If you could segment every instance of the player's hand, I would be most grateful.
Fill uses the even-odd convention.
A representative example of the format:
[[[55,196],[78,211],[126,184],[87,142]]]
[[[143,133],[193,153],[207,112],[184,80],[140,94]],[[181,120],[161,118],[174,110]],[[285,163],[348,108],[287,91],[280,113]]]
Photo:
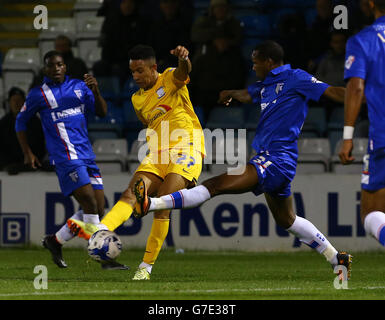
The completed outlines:
[[[339,153],[339,157],[342,164],[346,165],[351,163],[356,159],[350,154],[352,154],[353,146],[353,140],[351,139],[347,139],[349,140],[344,140]]]
[[[98,84],[96,78],[89,74],[85,74],[84,77],[84,81],[90,90],[94,93],[96,93],[98,89]]]
[[[176,48],[170,51],[171,54],[177,57],[181,60],[187,60],[188,58],[189,52],[185,47],[181,46],[177,46]]]
[[[38,158],[31,152],[32,153],[25,154],[24,157],[24,164],[32,168],[33,169],[38,169],[36,168],[41,167],[41,164]]]
[[[227,107],[230,104],[233,98],[232,97],[229,90],[224,90],[220,92],[219,96],[218,103],[223,104],[225,104]]]

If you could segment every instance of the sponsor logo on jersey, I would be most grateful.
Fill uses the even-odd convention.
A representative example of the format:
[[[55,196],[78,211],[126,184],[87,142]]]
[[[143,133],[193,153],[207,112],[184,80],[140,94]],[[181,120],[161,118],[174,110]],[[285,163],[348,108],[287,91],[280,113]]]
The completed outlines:
[[[159,90],[158,88],[156,92],[158,96],[158,99],[160,99],[166,94],[164,90],[164,87],[163,86],[159,88]]]
[[[354,62],[355,60],[355,56],[351,55],[347,58],[347,59],[345,63],[345,68],[349,70]]]
[[[52,112],[51,113],[51,114],[53,121],[58,121],[56,120],[67,118],[73,116],[79,115],[80,114],[84,114],[84,106],[83,104],[79,106],[78,107],[66,109],[62,111]]]
[[[170,106],[161,104],[163,105],[161,105],[157,106],[153,111],[149,117],[149,121],[148,119],[149,125],[157,119],[165,114],[172,109]]]

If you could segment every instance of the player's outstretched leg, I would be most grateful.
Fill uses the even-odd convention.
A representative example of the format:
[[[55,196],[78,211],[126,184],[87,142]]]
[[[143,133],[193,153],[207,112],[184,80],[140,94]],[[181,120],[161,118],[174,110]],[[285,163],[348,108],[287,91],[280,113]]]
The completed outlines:
[[[311,222],[306,219],[296,215],[294,212],[293,205],[292,196],[287,197],[273,196],[266,193],[265,195],[267,202],[277,224],[292,234],[299,238],[299,240],[318,252],[324,256],[333,268],[338,265],[342,265],[346,268],[348,280],[350,278],[351,272],[352,256],[345,252],[338,252],[327,239]]]
[[[76,236],[70,229],[66,223],[53,235],[47,235],[42,239],[42,243],[43,247],[49,250],[51,254],[53,260],[56,265],[61,268],[66,268],[67,265],[62,256],[62,247],[66,242],[70,240]],[[71,218],[76,219],[83,220],[83,210],[80,210],[74,214]]]

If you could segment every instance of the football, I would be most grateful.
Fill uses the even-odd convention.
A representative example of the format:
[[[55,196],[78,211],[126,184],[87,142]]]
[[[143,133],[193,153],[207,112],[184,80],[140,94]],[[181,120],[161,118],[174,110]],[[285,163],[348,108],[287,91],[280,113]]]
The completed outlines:
[[[111,231],[105,230],[99,230],[93,234],[89,240],[88,245],[88,253],[91,258],[97,261],[105,261],[112,260],[118,257],[121,252],[122,248],[122,244],[120,239],[117,234]]]

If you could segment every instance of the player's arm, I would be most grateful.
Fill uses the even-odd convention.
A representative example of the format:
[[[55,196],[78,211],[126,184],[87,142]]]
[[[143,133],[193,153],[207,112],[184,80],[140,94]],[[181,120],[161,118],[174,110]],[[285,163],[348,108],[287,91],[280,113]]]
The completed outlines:
[[[343,144],[340,150],[339,155],[342,164],[348,164],[354,161],[354,157],[350,156],[353,149],[353,133],[354,127],[361,109],[362,103],[364,96],[364,89],[365,87],[364,80],[358,77],[353,77],[349,79],[347,86],[345,101],[345,108],[344,112],[345,116],[344,125],[344,137]]]
[[[188,57],[189,53],[189,52],[185,47],[181,46],[177,46],[176,48],[170,51],[170,53],[178,58],[178,66],[174,71],[174,77],[178,80],[183,82],[187,80],[192,68],[191,62]]]
[[[93,76],[89,74],[85,74],[84,77],[84,81],[88,87],[92,92],[94,96],[95,102],[95,114],[100,117],[105,117],[107,114],[107,104],[103,97],[101,95],[98,85],[97,80]]]
[[[219,97],[218,103],[224,104],[227,106],[230,104],[233,99],[246,104],[252,103],[252,98],[250,94],[249,93],[248,89],[241,89],[239,90],[224,90],[220,92]]]
[[[41,164],[38,158],[36,157],[32,151],[28,142],[26,131],[23,130],[21,131],[16,132],[17,138],[18,140],[24,155],[24,164],[29,166],[33,168],[33,169],[37,169],[37,167],[41,167]]]
[[[338,87],[330,86],[325,90],[324,95],[328,98],[336,102],[340,103],[344,103],[345,98],[345,94],[346,90],[344,87]]]
[[[39,159],[35,156],[28,142],[27,133],[27,124],[31,118],[38,110],[38,99],[34,94],[30,93],[27,97],[26,101],[24,105],[21,109],[16,118],[15,126],[16,134],[18,140],[21,148],[24,155],[24,164],[29,166],[35,169],[39,166],[41,166]]]

